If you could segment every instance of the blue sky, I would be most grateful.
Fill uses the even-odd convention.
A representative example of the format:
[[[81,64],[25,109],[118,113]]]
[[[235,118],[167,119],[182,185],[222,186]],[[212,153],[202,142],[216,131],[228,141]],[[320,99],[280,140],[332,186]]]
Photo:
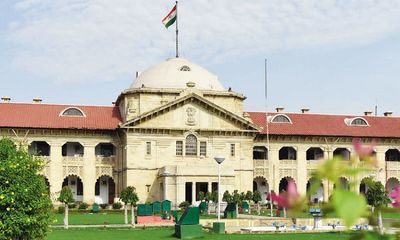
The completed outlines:
[[[400,0],[375,1],[371,0],[318,0],[297,1],[275,0],[258,0],[250,1],[228,0],[211,1],[203,0],[192,0],[179,2],[180,47],[182,56],[205,67],[218,76],[225,87],[230,87],[248,97],[245,103],[245,110],[264,111],[264,59],[268,58],[269,96],[268,109],[272,110],[277,106],[284,106],[288,112],[298,112],[303,107],[309,107],[313,113],[359,114],[378,105],[378,112],[393,111],[396,116],[400,115],[399,93],[400,85]],[[0,5],[0,95],[9,96],[16,102],[28,102],[35,97],[41,97],[46,103],[64,103],[108,105],[134,80],[135,73],[174,55],[174,27],[166,30],[161,23],[162,18],[172,7],[175,1],[161,0],[136,1],[132,0],[19,0],[1,0]]]

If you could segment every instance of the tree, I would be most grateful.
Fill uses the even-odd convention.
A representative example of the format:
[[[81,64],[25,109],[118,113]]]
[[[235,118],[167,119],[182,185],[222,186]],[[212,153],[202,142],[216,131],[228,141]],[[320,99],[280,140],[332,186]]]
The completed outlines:
[[[215,202],[213,203],[218,203],[218,199],[219,201],[218,196],[218,192],[217,191],[213,191],[211,195],[211,201]]]
[[[257,212],[259,216],[260,214],[260,201],[262,200],[260,192],[257,190],[256,189],[253,193],[253,199],[252,197],[253,202],[257,204]]]
[[[229,192],[229,191],[226,190],[223,194],[222,200],[228,203],[232,202],[232,196]]]
[[[199,191],[197,195],[197,197],[199,201],[203,201],[205,198],[205,193],[201,191]]]
[[[38,174],[42,169],[44,162],[39,158],[31,156],[21,147],[17,147],[12,140],[4,138],[0,140],[0,239],[44,239],[49,229],[49,225],[51,221],[51,202],[43,176]]]
[[[207,202],[207,212],[208,216],[210,213],[210,208],[211,210],[210,205],[210,201],[212,201],[212,193],[208,191],[207,191],[205,195],[205,199]]]
[[[64,228],[68,229],[68,224],[69,226],[68,219],[69,215],[68,217],[69,206],[68,204],[72,203],[76,200],[74,200],[72,191],[70,187],[66,186],[64,186],[61,191],[60,194],[60,195],[57,200],[62,203],[64,204]]]
[[[365,196],[368,204],[372,207],[372,212],[376,208],[379,208],[384,206],[391,202],[386,192],[384,187],[381,182],[377,181],[369,180],[371,181],[366,182],[368,189]],[[382,235],[383,231],[382,218],[381,211],[378,209],[378,226],[381,233]]]
[[[135,222],[134,207],[139,200],[135,187],[131,186],[129,186],[127,187],[121,191],[121,195],[120,198],[125,204],[125,224],[128,224],[127,213],[127,205],[130,204],[131,204],[131,223],[134,227],[135,226]]]
[[[214,212],[217,212],[217,204],[219,199],[218,198],[218,191],[213,191],[211,194],[211,200],[214,204]]]
[[[251,191],[247,191],[245,197],[246,200],[250,202],[251,200],[252,202],[253,197],[253,193]]]
[[[240,195],[240,199],[241,201],[245,201],[246,199],[246,194],[243,192],[241,192]]]
[[[236,213],[238,213],[238,207],[241,202],[241,198],[239,193],[238,190],[234,190],[233,194],[232,195],[232,202],[234,202],[236,206]]]

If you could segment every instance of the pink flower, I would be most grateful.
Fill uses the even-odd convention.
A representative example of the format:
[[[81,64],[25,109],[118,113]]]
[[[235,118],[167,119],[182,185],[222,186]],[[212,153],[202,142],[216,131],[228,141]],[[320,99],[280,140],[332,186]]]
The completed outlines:
[[[391,192],[389,196],[390,196],[390,197],[393,201],[392,203],[393,207],[399,208],[400,206],[400,186],[396,186]]]
[[[373,154],[375,147],[375,143],[374,139],[370,144],[363,144],[360,138],[354,138],[352,142],[354,147],[355,152],[359,155],[360,159],[371,157],[372,153]]]
[[[274,203],[281,207],[288,208],[290,208],[296,203],[300,196],[297,191],[295,182],[293,181],[288,181],[287,191],[285,192],[283,192],[278,195],[277,195],[274,193],[271,194],[271,198]]]

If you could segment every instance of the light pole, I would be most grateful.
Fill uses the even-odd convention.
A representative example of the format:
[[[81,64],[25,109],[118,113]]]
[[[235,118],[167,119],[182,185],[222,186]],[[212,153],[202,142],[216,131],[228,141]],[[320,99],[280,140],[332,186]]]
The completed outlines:
[[[220,169],[220,164],[226,159],[222,156],[218,155],[219,156],[215,156],[214,159],[217,162],[218,166],[218,211],[217,209],[218,222],[220,222],[220,209],[221,199],[220,186],[221,182]]]

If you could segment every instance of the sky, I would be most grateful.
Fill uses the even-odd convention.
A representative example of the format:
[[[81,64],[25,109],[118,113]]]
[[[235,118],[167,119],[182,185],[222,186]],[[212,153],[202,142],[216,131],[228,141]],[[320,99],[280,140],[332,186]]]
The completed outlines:
[[[400,0],[253,0],[249,1],[231,0],[181,0],[178,7],[180,56],[204,67],[218,76],[223,85],[246,95],[245,111],[273,111],[278,106],[283,106],[287,112],[299,112],[302,107],[309,107],[313,113],[348,114],[360,114],[377,106],[379,115],[387,111],[393,111],[395,116],[400,116]],[[134,80],[136,71],[142,71],[175,55],[175,28],[164,29],[161,20],[173,6],[175,1],[161,0],[0,0],[0,96],[10,96],[13,102],[31,102],[33,97],[41,97],[45,103],[56,103],[102,105],[110,105],[124,89],[128,88]],[[264,63],[266,58],[267,62],[268,100],[265,104],[264,81]]]

